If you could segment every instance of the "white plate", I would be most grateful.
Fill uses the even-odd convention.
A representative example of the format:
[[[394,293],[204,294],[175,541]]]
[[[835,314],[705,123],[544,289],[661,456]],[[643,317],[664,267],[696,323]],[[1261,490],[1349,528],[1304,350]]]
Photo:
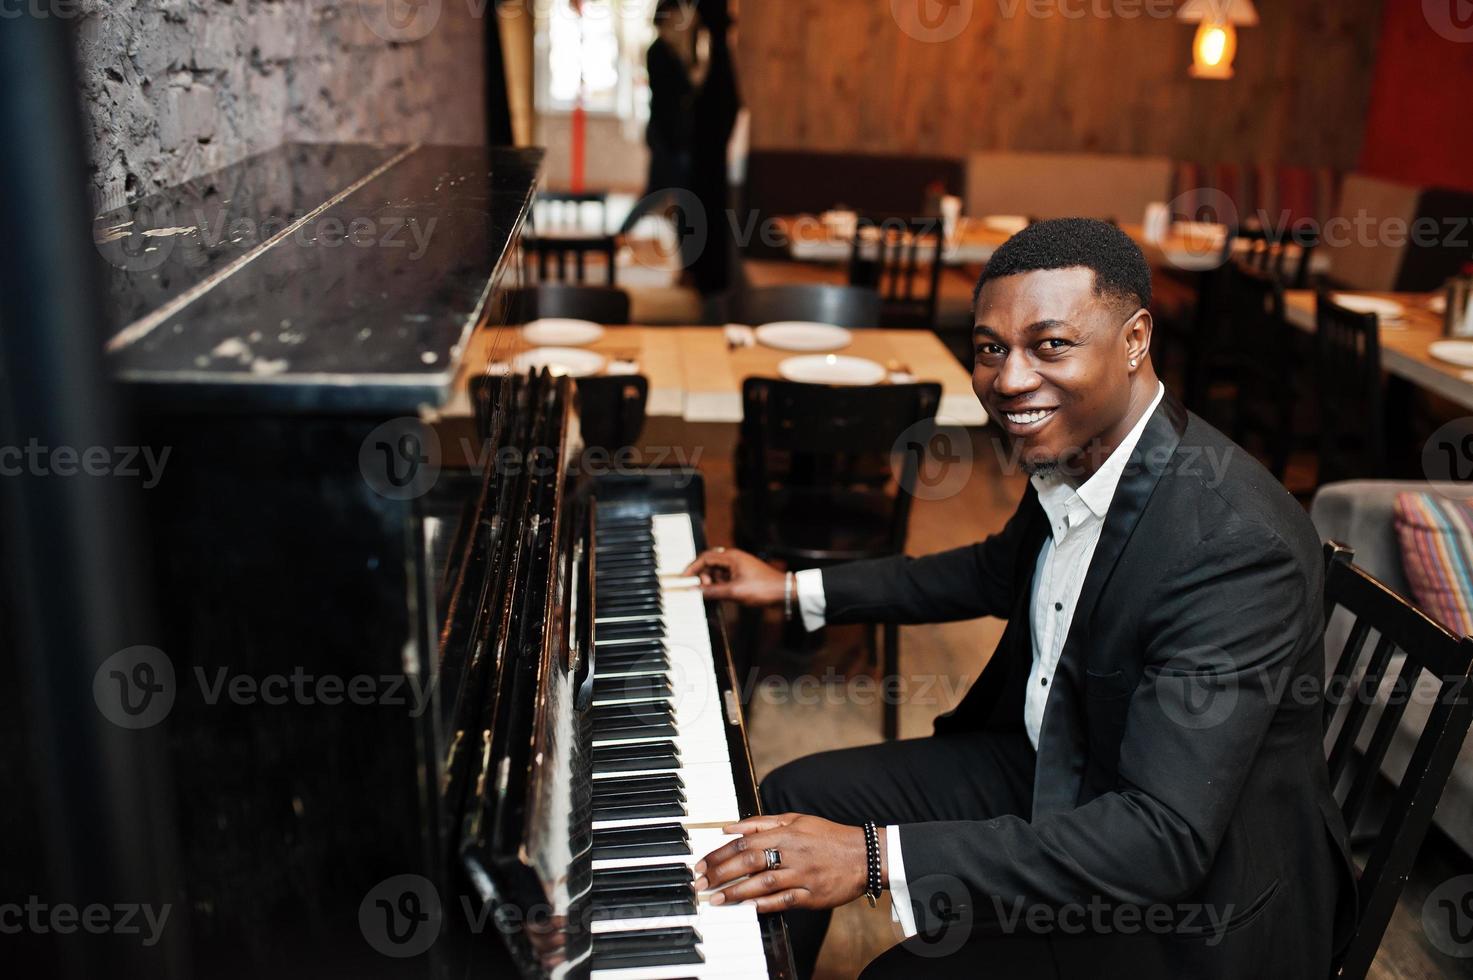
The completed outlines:
[[[577,378],[596,374],[604,367],[605,358],[598,353],[582,349],[561,347],[540,347],[520,353],[513,361],[513,369],[520,373],[539,368],[548,368],[553,375],[566,375]]]
[[[994,215],[981,218],[984,227],[990,230],[1011,235],[1020,232],[1028,226],[1028,220],[1025,216],[1011,215]]]
[[[849,330],[830,324],[801,321],[781,321],[762,325],[755,328],[756,340],[766,346],[781,350],[798,351],[829,351],[843,349],[853,340]]]
[[[866,359],[850,356],[829,354],[794,357],[783,360],[778,366],[780,376],[791,381],[820,384],[845,385],[873,385],[885,379],[886,371],[880,364]]]
[[[1428,350],[1433,357],[1466,368],[1473,368],[1473,341],[1465,340],[1440,340],[1430,344]]]
[[[579,319],[557,318],[542,318],[530,322],[522,328],[522,335],[526,343],[543,346],[553,346],[574,347],[583,346],[597,341],[604,336],[604,328],[594,322]]]
[[[1373,313],[1382,319],[1394,320],[1402,318],[1405,314],[1405,308],[1398,302],[1376,297],[1343,292],[1333,294],[1332,299],[1336,304],[1358,313]]]

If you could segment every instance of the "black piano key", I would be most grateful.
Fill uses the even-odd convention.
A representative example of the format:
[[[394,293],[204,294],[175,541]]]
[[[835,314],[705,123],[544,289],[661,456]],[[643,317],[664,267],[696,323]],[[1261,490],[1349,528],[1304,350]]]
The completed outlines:
[[[647,885],[630,884],[623,886],[609,888],[601,887],[595,884],[590,894],[595,906],[610,907],[634,905],[653,902],[696,898],[692,882],[664,882]]]
[[[665,654],[667,650],[663,639],[646,639],[636,643],[626,643],[608,646],[606,650],[601,651],[600,656],[614,663],[648,654]]]
[[[692,884],[695,876],[691,868],[683,864],[666,864],[594,870],[593,885],[594,889],[647,888],[662,885]]]
[[[668,655],[663,649],[652,651],[644,647],[636,647],[632,649],[628,645],[619,647],[612,646],[600,652],[606,655],[607,663],[601,658],[595,665],[595,674],[608,673],[644,673],[656,671],[668,671],[670,667],[670,660]]]
[[[658,576],[655,571],[653,559],[647,560],[642,558],[637,562],[621,565],[615,565],[600,571],[595,584],[595,589],[608,589],[621,587],[636,581],[648,581],[652,578],[658,583]]]
[[[694,928],[686,926],[621,932],[596,933],[593,940],[593,970],[703,961],[696,947],[702,937]]]
[[[643,568],[652,567],[656,559],[653,549],[631,549],[597,555],[597,575],[601,577],[614,570],[624,570],[634,567]]]
[[[623,565],[612,565],[598,570],[596,584],[600,586],[640,579],[659,579],[653,563],[640,562]]]
[[[646,654],[632,657],[611,658],[611,662],[606,663],[598,662],[594,673],[595,679],[606,675],[627,674],[641,674],[668,673],[671,668],[669,656],[663,653],[651,655]]]
[[[685,817],[688,813],[686,805],[679,801],[663,802],[626,803],[612,801],[602,804],[594,804],[591,818],[596,821],[604,821]]]
[[[592,723],[596,731],[600,725],[619,725],[623,723],[636,721],[657,724],[674,722],[673,708],[667,701],[627,701],[593,705],[591,712]]]
[[[592,739],[596,742],[643,738],[672,738],[678,734],[678,730],[672,721],[660,721],[646,722],[633,720],[617,725],[610,723],[602,727],[595,725]]]
[[[634,788],[604,793],[596,797],[594,801],[596,806],[617,806],[656,803],[672,803],[679,804],[685,801],[683,790],[679,788],[661,787],[649,787],[645,788]]]
[[[677,823],[660,823],[639,826],[615,828],[603,828],[593,831],[592,856],[595,860],[609,859],[614,860],[641,857],[672,857],[687,856],[692,853],[686,828]]]
[[[633,615],[660,615],[664,612],[662,599],[657,595],[649,596],[617,601],[605,599],[597,602],[596,618],[607,616],[612,618]]]
[[[662,620],[655,618],[601,624],[595,625],[595,641],[599,643],[614,640],[658,639],[666,635],[666,629]]]
[[[678,916],[694,916],[697,912],[696,898],[662,897],[654,897],[640,900],[601,905],[598,899],[593,900],[590,915],[591,921],[624,920]]]
[[[600,746],[593,748],[593,770],[595,774],[626,771],[674,769],[680,768],[679,753],[672,741],[660,740],[655,742]]]
[[[601,791],[594,798],[595,805],[621,806],[627,803],[685,803],[685,791],[676,785],[631,785],[628,787],[619,787]],[[608,783],[608,780],[595,780],[595,783]]]
[[[661,790],[684,791],[684,782],[677,773],[655,773],[636,776],[611,777],[595,780],[588,780],[594,797],[601,795],[615,795],[628,792],[643,792]]]
[[[617,674],[603,677],[595,677],[593,684],[593,695],[596,700],[621,699],[634,698],[642,700],[672,694],[673,690],[668,678],[662,674]]]

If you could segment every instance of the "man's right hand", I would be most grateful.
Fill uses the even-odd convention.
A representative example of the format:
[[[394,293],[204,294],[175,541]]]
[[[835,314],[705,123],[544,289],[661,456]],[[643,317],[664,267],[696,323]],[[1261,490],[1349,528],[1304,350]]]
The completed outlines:
[[[765,606],[783,603],[785,575],[749,553],[737,549],[715,548],[704,552],[682,572],[684,576],[700,575],[704,597],[712,599],[732,600],[746,606]]]

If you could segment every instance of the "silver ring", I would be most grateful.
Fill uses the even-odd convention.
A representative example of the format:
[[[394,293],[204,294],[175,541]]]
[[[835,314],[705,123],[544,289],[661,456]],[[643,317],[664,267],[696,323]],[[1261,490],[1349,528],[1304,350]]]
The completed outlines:
[[[763,850],[766,863],[766,870],[773,870],[779,868],[781,864],[781,854],[780,849],[774,848],[768,848]]]
[[[713,550],[717,553],[724,553],[727,549],[723,546],[718,546]]]

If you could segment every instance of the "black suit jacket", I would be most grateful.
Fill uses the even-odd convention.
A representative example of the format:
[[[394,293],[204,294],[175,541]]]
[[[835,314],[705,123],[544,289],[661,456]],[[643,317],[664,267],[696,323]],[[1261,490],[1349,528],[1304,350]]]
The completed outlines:
[[[1038,746],[1031,815],[901,826],[902,855],[921,933],[956,935],[969,929],[1046,933],[1064,975],[1218,978],[1325,978],[1353,923],[1353,886],[1343,824],[1331,794],[1322,744],[1323,564],[1318,537],[1301,507],[1251,456],[1167,395],[1146,425],[1109,508],[1052,684]],[[996,615],[1009,621],[996,651],[957,709],[936,721],[937,734],[974,730],[1023,731],[1024,686],[1032,663],[1030,586],[1048,522],[1031,486],[1006,527],[983,542],[918,559],[894,558],[835,567],[823,572],[828,621],[936,622]]]

